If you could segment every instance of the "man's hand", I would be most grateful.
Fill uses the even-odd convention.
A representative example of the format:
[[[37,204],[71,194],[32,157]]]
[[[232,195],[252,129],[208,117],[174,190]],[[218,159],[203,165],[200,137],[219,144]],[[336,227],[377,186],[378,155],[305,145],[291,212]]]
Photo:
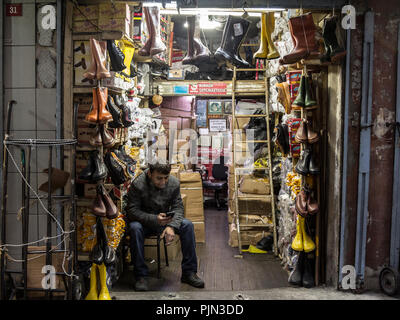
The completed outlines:
[[[169,245],[174,240],[175,234],[174,230],[173,228],[168,226],[169,227],[166,227],[161,235],[161,239],[162,238],[165,236],[166,245]]]
[[[157,221],[159,225],[164,226],[171,222],[172,221],[172,217],[167,217],[165,213],[159,213],[157,217]]]

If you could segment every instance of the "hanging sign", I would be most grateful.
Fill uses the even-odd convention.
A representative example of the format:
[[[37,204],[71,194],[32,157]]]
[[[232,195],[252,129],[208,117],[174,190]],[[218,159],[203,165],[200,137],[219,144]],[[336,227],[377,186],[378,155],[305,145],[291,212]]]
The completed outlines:
[[[189,94],[194,95],[199,95],[203,94],[212,95],[226,95],[227,93],[227,84],[225,83],[199,83],[195,84],[190,84],[189,87]]]
[[[6,16],[22,16],[22,4],[6,4]]]

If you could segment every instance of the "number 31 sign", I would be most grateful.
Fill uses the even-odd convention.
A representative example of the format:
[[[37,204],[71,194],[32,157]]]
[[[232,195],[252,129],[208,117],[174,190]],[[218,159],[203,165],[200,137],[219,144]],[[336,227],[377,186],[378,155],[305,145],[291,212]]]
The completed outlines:
[[[6,4],[6,16],[22,16],[22,4]]]

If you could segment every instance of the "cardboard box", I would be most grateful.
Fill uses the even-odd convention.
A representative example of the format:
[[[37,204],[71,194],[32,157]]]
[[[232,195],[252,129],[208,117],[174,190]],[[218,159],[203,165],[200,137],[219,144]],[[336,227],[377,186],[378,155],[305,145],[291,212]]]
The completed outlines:
[[[27,263],[28,276],[27,279],[27,288],[42,288],[42,281],[45,275],[42,271],[43,268],[46,264],[46,255],[42,254],[31,254]],[[54,266],[56,272],[63,272],[62,265],[64,253],[52,253],[52,266]],[[56,275],[55,284],[57,289],[65,289],[62,275]],[[40,298],[45,296],[45,292],[32,291],[28,291],[28,297],[33,298]],[[46,250],[46,246],[28,246],[28,251],[41,250]],[[52,294],[58,296],[62,296],[65,294],[61,292],[60,293],[56,292]],[[68,268],[68,262],[66,262],[64,266],[67,271]],[[54,245],[52,248],[55,249]]]
[[[129,21],[130,23],[131,17],[131,11],[129,5],[126,3],[115,3],[113,4],[110,2],[106,3],[101,3],[97,6],[99,6],[99,20],[103,20],[121,19],[119,20],[125,19]]]
[[[180,177],[181,187],[188,188],[188,187],[193,188],[202,188],[202,182],[201,177],[199,172],[187,171],[181,171],[180,173]]]
[[[272,233],[265,231],[253,230],[255,231],[241,231],[241,243],[242,247],[245,246],[250,245],[250,244],[255,246],[262,238],[266,237]],[[229,237],[228,244],[232,247],[238,247],[238,237],[236,225],[232,222],[229,226]]]
[[[171,170],[170,175],[173,176],[179,180],[180,172],[180,167],[178,168],[171,168]]]
[[[270,187],[269,182],[267,178],[257,178],[250,175],[247,175],[242,177],[240,181],[240,185],[239,189],[241,193],[258,194],[266,195],[270,194]]]
[[[268,201],[250,199],[246,199],[240,198],[238,201],[239,212],[242,214],[253,214],[270,216],[271,214],[271,203]],[[243,195],[242,192],[241,195]]]
[[[183,202],[184,212],[186,212],[187,208],[187,198],[186,194],[181,194],[182,202]]]
[[[176,235],[174,240],[171,244],[167,246],[167,250],[168,258],[171,261],[176,260],[178,256],[181,251],[181,245],[178,234]],[[145,245],[154,245],[154,247],[149,247],[145,246],[144,249],[144,254],[146,259],[155,260],[157,261],[157,254],[156,239],[150,239],[146,238],[145,241]],[[164,261],[165,261],[165,256],[163,244],[163,241],[161,241],[160,246],[160,259]]]
[[[97,19],[93,19],[91,20],[77,21],[73,21],[72,26],[73,32],[76,33],[84,33],[97,32],[98,30],[99,29],[95,26],[101,27],[99,25],[99,20]]]
[[[202,222],[193,222],[195,235],[196,241],[196,243],[205,243],[205,225],[204,221]]]
[[[103,30],[104,31],[120,31],[128,35],[130,35],[130,21],[126,19],[119,19],[99,18],[99,28]]]
[[[82,6],[78,6],[78,8],[74,7],[73,12],[73,21],[80,21],[93,20],[97,20],[99,17],[99,9],[98,5],[80,5]]]

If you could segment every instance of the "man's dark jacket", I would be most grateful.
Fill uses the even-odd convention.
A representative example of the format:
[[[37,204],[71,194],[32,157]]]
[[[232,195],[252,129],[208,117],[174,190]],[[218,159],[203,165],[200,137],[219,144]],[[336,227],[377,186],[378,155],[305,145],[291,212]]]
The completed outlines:
[[[178,179],[173,176],[169,176],[168,181],[164,189],[157,189],[148,177],[147,172],[150,169],[146,169],[143,173],[138,176],[131,184],[129,191],[125,197],[125,214],[129,221],[129,222],[136,221],[140,222],[142,225],[157,231],[160,226],[157,221],[157,215],[160,213],[166,213],[174,210],[175,214],[171,222],[167,225],[178,230],[184,217],[184,211],[183,204],[180,192],[180,183]]]

